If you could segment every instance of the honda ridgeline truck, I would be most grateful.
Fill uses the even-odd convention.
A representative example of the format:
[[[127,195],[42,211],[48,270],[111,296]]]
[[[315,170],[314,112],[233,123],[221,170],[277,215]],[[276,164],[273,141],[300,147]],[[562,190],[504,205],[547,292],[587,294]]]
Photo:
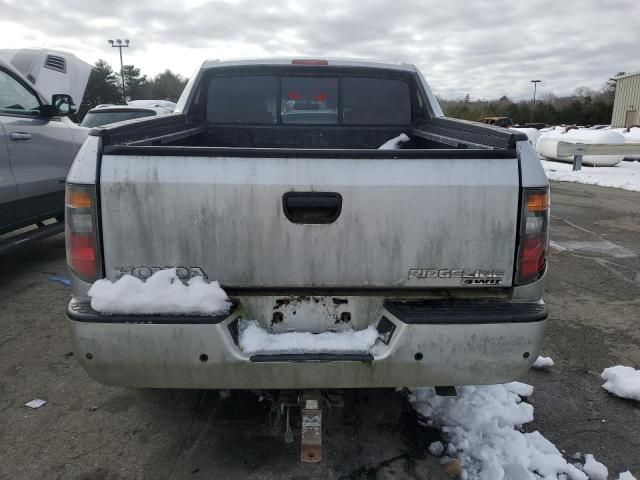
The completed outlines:
[[[174,115],[139,119],[91,130],[67,178],[67,259],[73,278],[73,297],[67,310],[75,354],[88,374],[101,383],[137,387],[239,389],[283,389],[440,386],[507,382],[524,375],[539,353],[548,312],[542,298],[548,245],[549,205],[548,181],[527,137],[519,132],[445,117],[422,74],[412,65],[325,60],[206,61],[184,90]],[[87,291],[97,279],[115,280],[127,273],[145,280],[156,270],[173,267],[184,281],[195,275],[218,281],[234,302],[230,313],[216,316],[127,314],[107,315],[92,310]],[[237,342],[240,319],[254,319],[272,333],[298,331],[315,333],[375,327],[381,335],[370,352],[245,354]],[[409,138],[396,149],[377,148],[402,133]]]

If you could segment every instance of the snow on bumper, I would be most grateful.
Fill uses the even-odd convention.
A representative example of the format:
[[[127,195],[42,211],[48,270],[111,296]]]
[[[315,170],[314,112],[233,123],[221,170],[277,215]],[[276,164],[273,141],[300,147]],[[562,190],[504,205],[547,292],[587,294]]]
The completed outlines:
[[[502,383],[523,376],[537,357],[542,343],[546,317],[532,321],[522,320],[492,323],[417,323],[412,319],[400,321],[398,310],[384,307],[378,316],[377,329],[386,330],[368,355],[331,355],[253,356],[246,354],[238,347],[236,326],[244,311],[238,309],[216,323],[180,323],[180,316],[174,323],[141,323],[127,323],[115,320],[89,321],[68,314],[74,351],[81,365],[91,377],[103,384],[136,387],[238,389],[368,388],[433,386]]]

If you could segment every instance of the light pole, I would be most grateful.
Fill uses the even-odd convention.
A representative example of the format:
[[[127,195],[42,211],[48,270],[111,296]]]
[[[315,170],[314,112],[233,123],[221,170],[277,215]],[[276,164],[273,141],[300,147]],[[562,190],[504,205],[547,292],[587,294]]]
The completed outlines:
[[[123,103],[126,104],[125,80],[123,70],[123,65],[122,48],[126,48],[129,47],[129,40],[125,38],[124,42],[120,39],[116,39],[115,41],[110,39],[108,42],[112,47],[119,49],[121,68],[122,91],[123,99]]]
[[[536,100],[536,98],[537,84],[541,82],[541,80],[531,80],[531,84],[532,82],[534,84],[533,101],[531,115],[531,123],[533,123],[534,119],[534,115]]]

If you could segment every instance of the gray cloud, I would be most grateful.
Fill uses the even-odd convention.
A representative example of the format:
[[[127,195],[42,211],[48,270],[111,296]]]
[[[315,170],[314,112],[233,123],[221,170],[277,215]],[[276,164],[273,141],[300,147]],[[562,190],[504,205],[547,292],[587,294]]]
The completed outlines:
[[[636,0],[580,0],[521,2],[505,0],[467,2],[460,0],[446,2],[403,0],[392,3],[387,0],[314,2],[303,0],[288,2],[217,1],[190,7],[190,0],[181,2],[162,0],[152,2],[67,0],[62,7],[46,0],[0,0],[1,22],[12,26],[19,38],[7,38],[0,28],[0,46],[22,40],[32,46],[34,39],[44,39],[48,46],[70,50],[89,61],[112,54],[106,45],[106,38],[130,38],[133,46],[126,56],[145,72],[152,74],[167,67],[189,76],[186,59],[195,65],[205,57],[197,58],[204,51],[221,59],[241,55],[287,55],[346,56],[404,61],[418,64],[438,95],[457,99],[468,93],[475,99],[507,95],[516,99],[530,95],[529,80],[535,77],[543,80],[541,91],[568,94],[579,86],[599,88],[614,72],[640,70],[636,51],[639,38],[637,22],[640,17],[640,3]]]

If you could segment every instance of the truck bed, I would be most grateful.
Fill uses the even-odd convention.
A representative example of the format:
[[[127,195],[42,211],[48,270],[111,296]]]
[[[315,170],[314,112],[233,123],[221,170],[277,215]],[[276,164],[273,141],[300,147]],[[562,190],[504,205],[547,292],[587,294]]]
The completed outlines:
[[[92,129],[91,134],[103,137],[103,145],[112,151],[117,147],[184,147],[288,149],[295,150],[376,150],[386,141],[403,133],[409,136],[410,140],[394,153],[409,157],[412,150],[448,150],[448,155],[477,155],[491,157],[497,155],[515,155],[516,142],[527,139],[522,133],[455,119],[437,118],[407,127],[381,127],[310,126],[280,125],[271,126],[249,125],[208,125],[204,122],[194,123],[180,113],[168,116],[127,121],[110,127],[100,127]],[[174,148],[165,152],[176,152]]]

